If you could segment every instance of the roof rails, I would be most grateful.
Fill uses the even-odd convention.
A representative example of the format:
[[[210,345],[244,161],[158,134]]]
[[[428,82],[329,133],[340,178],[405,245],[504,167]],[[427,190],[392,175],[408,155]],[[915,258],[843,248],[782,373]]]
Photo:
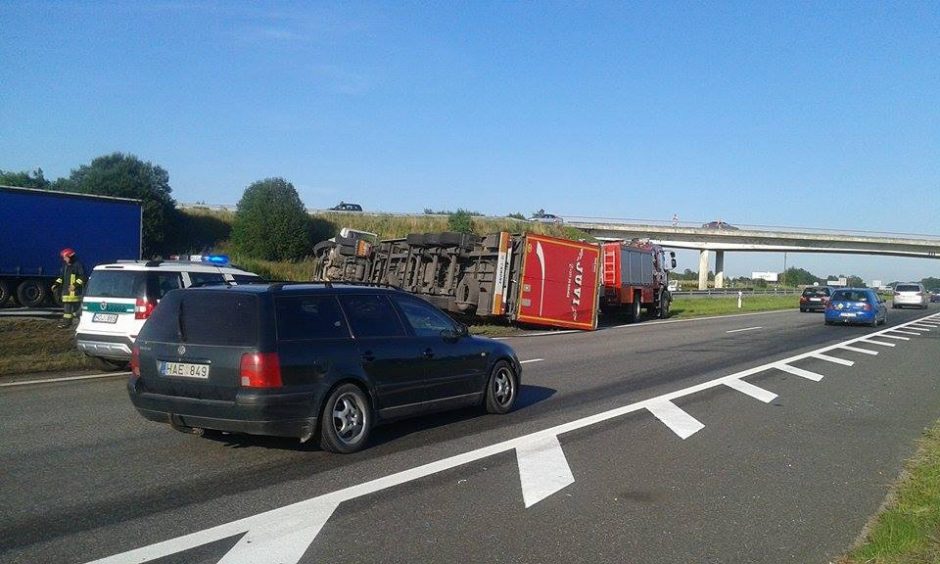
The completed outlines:
[[[281,290],[284,286],[295,285],[302,285],[321,284],[328,288],[333,288],[334,282],[329,280],[317,280],[313,281],[270,281],[271,286],[271,290],[276,291]],[[366,281],[359,282],[355,281],[336,281],[336,284],[347,286],[378,287],[400,290],[400,287],[387,283],[368,282]]]

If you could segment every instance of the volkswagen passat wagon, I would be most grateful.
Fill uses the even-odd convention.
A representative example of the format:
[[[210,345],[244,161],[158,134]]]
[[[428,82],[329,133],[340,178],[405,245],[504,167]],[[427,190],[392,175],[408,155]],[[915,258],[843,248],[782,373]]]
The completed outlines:
[[[426,301],[396,289],[323,283],[285,284],[268,284],[195,288],[168,292],[146,323],[134,344],[128,390],[132,402],[143,417],[190,433],[210,430],[319,440],[322,449],[348,454],[364,447],[374,424],[414,415],[476,405],[491,413],[506,413],[512,409],[520,387],[521,366],[512,348],[501,342],[469,335],[466,328]]]

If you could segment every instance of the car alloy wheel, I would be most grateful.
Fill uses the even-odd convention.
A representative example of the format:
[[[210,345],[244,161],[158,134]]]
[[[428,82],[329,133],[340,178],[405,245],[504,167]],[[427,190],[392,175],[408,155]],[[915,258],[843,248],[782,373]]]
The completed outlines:
[[[358,405],[354,396],[350,394],[345,394],[337,399],[332,411],[332,423],[338,437],[346,443],[353,443],[362,434],[364,421],[364,410]]]
[[[507,413],[512,407],[516,399],[518,383],[518,379],[511,365],[506,360],[500,360],[494,367],[489,380],[485,397],[485,406],[488,413]]]
[[[372,415],[369,400],[363,391],[356,384],[347,383],[339,386],[330,394],[323,408],[320,437],[320,447],[327,451],[346,454],[358,451],[366,444],[372,423],[371,419]]]

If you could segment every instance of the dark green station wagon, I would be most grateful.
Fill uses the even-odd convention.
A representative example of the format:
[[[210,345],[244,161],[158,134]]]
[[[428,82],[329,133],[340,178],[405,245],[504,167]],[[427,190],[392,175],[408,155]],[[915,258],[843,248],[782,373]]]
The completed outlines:
[[[133,349],[129,396],[143,417],[197,434],[209,430],[310,439],[318,438],[323,449],[347,454],[363,448],[375,424],[405,417],[476,405],[493,414],[511,411],[520,387],[521,366],[512,348],[501,342],[469,335],[465,327],[426,301],[396,289],[323,283],[274,284],[224,285],[170,291],[143,327]]]

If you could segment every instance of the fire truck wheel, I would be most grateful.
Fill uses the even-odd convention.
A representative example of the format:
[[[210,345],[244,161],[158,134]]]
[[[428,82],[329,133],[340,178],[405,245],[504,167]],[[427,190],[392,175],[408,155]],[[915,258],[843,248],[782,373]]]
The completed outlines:
[[[518,386],[519,380],[509,361],[501,360],[495,364],[488,381],[485,396],[485,408],[488,413],[499,414],[504,414],[510,411],[518,394]]]
[[[641,315],[641,311],[640,296],[635,294],[633,301],[629,306],[627,317],[629,322],[635,322],[639,320]]]
[[[661,298],[660,305],[658,313],[658,317],[662,319],[668,318],[670,314],[671,304],[671,295],[666,291]]]

